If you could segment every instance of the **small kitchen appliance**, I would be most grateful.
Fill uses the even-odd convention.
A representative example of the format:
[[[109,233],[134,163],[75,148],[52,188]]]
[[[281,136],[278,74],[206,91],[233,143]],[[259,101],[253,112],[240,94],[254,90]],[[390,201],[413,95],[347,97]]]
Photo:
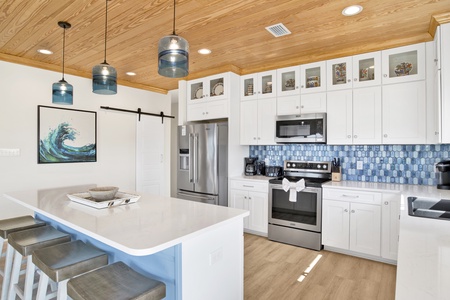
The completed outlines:
[[[244,160],[244,174],[247,176],[252,176],[257,175],[257,162],[258,158],[256,157],[245,157]]]
[[[284,169],[280,166],[265,166],[265,176],[270,177],[278,177],[282,175],[282,169]]]
[[[439,189],[450,190],[450,160],[445,160],[447,161],[442,161],[436,164],[437,185],[438,190]]]
[[[284,144],[313,143],[317,143],[326,144],[326,113],[315,113],[313,114],[294,115],[282,116],[278,116],[276,120],[275,137],[275,142]]]
[[[322,250],[321,236],[322,214],[322,184],[331,180],[331,162],[307,161],[285,161],[283,176],[269,180],[269,211],[268,238],[271,240],[317,250]],[[286,190],[285,187],[286,184],[291,187]],[[291,191],[293,185],[296,191]]]

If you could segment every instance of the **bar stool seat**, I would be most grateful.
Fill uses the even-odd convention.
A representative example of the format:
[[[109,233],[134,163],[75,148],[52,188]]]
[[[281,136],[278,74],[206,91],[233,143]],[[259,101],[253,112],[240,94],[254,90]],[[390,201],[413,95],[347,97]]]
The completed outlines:
[[[11,281],[9,286],[8,299],[15,299],[16,294],[22,299],[27,300],[31,299],[33,287],[33,283],[35,270],[35,266],[32,261],[32,253],[36,250],[62,243],[69,242],[71,239],[70,235],[57,230],[51,226],[44,226],[41,227],[15,232],[8,235],[8,243],[16,250],[14,254],[14,260],[11,277]],[[27,264],[25,278],[25,283],[23,291],[18,286],[20,267],[23,257],[27,257]]]
[[[131,299],[142,300],[156,300],[163,299],[166,295],[166,288],[165,284],[159,281],[148,278],[138,273],[122,262],[117,262],[71,279],[68,281],[67,290],[70,297],[75,300],[127,300]]]
[[[12,263],[14,251],[13,247],[7,243],[6,253],[2,253],[3,247],[4,242],[8,239],[8,235],[11,233],[38,227],[45,226],[46,224],[45,222],[35,219],[31,216],[21,216],[19,217],[0,220],[0,240],[1,248],[0,250],[1,256],[5,256],[5,261],[4,270],[0,270],[0,274],[3,278],[1,298],[2,300],[6,300],[6,297],[8,292],[10,280]]]
[[[46,294],[49,278],[58,283],[58,290],[57,299],[67,299],[67,281],[71,278],[76,276],[99,268],[108,264],[108,258],[106,253],[90,245],[88,245],[79,240],[61,244],[49,247],[34,251],[32,260],[35,265],[43,272],[40,277],[37,298],[37,300],[46,298]]]

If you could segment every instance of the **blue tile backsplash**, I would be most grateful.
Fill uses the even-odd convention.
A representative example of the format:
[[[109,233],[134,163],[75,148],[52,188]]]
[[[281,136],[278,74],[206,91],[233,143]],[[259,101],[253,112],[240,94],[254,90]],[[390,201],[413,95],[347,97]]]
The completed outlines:
[[[270,165],[283,166],[283,160],[324,161],[330,161],[335,157],[339,157],[341,161],[342,180],[408,184],[431,185],[436,185],[436,178],[434,170],[434,164],[440,161],[449,159],[450,148],[450,144],[434,145],[359,145],[341,146],[314,144],[292,144],[287,145],[250,146],[249,154],[252,158],[257,156],[259,160],[269,159]],[[363,161],[363,170],[356,170],[357,161]]]

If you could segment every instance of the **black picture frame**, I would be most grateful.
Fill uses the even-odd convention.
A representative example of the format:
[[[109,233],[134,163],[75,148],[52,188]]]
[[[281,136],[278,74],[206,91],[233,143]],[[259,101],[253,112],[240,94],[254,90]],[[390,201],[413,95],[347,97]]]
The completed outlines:
[[[93,162],[97,162],[97,112],[91,111],[38,105],[37,148],[38,164]]]

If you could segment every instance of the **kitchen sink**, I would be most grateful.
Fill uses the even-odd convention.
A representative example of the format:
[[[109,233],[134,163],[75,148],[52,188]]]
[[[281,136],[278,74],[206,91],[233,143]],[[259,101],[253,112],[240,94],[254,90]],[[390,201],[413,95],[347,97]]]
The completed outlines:
[[[450,220],[450,200],[444,199],[421,198],[415,197],[408,197],[408,214],[411,216],[429,218],[446,220]]]

